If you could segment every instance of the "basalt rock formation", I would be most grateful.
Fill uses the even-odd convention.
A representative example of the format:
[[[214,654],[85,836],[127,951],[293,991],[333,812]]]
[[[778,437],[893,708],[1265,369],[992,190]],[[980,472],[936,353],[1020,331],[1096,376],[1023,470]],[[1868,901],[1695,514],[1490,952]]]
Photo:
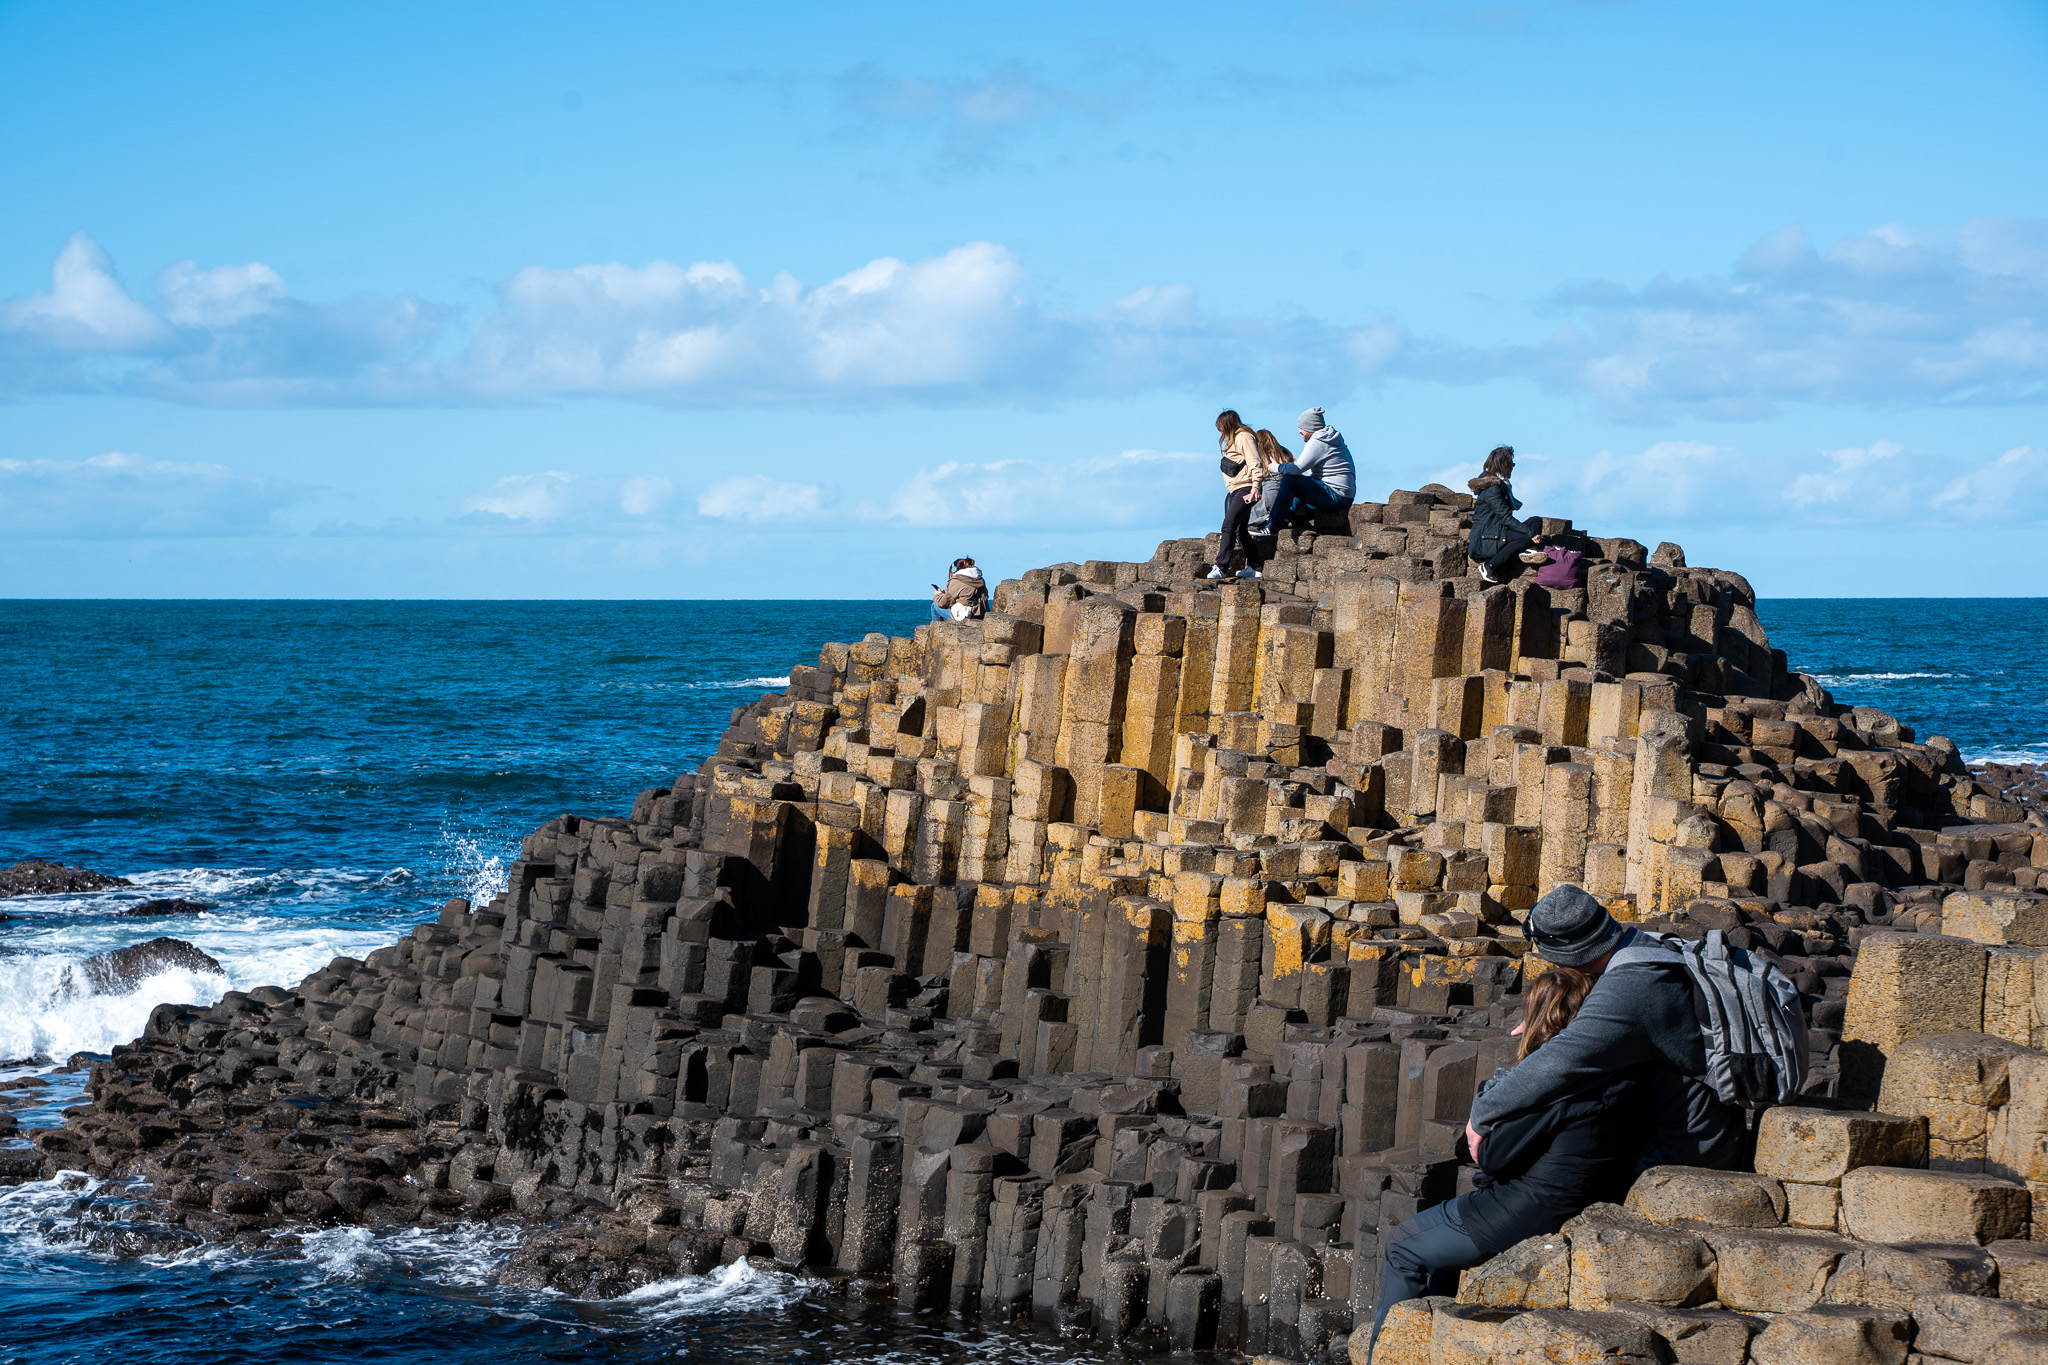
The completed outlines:
[[[152,1218],[213,1238],[317,1219],[420,1222],[503,1213],[535,1227],[507,1278],[595,1294],[748,1256],[806,1269],[850,1294],[1154,1345],[1340,1358],[1371,1313],[1385,1230],[1470,1184],[1453,1151],[1477,1082],[1511,1060],[1522,983],[1540,968],[1519,926],[1540,893],[1569,880],[1643,927],[1696,938],[1711,928],[1790,973],[1812,1013],[1810,1105],[1766,1120],[1756,1176],[1653,1171],[1630,1198],[1467,1275],[1468,1296],[1400,1309],[1381,1355],[1406,1365],[1473,1359],[1902,1360],[1917,1317],[1925,1351],[1977,1361],[1994,1327],[2034,1321],[1991,1286],[2039,1285],[2030,1200],[2042,1187],[2048,977],[2030,944],[2048,943],[2048,821],[1975,782],[1952,744],[1869,708],[1842,708],[1771,646],[1739,574],[1688,567],[1679,548],[1574,535],[1589,558],[1583,589],[1483,585],[1464,555],[1469,498],[1432,486],[1281,536],[1263,582],[1203,581],[1214,539],[1169,541],[1146,563],[1061,564],[999,585],[989,618],[827,647],[785,690],[737,711],[715,754],[613,818],[562,815],[527,836],[504,893],[483,907],[460,902],[364,961],[338,959],[300,984],[157,1010],[144,1038],[93,1069],[91,1108],[38,1138],[46,1165],[145,1176]],[[1877,1244],[1932,1239],[1991,1250],[1888,1252]]]

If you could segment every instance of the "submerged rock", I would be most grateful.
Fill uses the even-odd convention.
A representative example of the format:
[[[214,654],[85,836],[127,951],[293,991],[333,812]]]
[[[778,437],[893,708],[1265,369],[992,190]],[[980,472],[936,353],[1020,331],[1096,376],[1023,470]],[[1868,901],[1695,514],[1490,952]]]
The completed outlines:
[[[49,894],[72,894],[133,885],[128,880],[40,859],[27,859],[0,870],[0,898]]]
[[[211,904],[185,900],[181,898],[155,898],[122,910],[121,914],[128,917],[162,917],[176,915],[196,914],[210,911],[217,908]]]
[[[127,991],[152,975],[172,969],[226,975],[219,962],[190,943],[170,937],[159,937],[146,942],[94,955],[67,971],[64,985],[74,994],[115,994]]]

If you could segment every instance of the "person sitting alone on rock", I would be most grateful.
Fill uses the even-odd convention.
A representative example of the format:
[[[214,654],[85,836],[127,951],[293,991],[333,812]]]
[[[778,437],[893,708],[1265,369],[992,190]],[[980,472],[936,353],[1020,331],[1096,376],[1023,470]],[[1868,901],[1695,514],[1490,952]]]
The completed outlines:
[[[1273,471],[1253,430],[1245,425],[1236,410],[1225,410],[1215,419],[1221,448],[1220,467],[1225,483],[1225,492],[1221,538],[1215,561],[1206,578],[1217,581],[1228,576],[1230,563],[1241,548],[1247,565],[1237,577],[1255,579],[1260,577],[1259,555],[1250,526],[1254,507],[1261,505],[1261,494]]]
[[[1518,563],[1542,565],[1548,557],[1541,547],[1540,518],[1518,521],[1513,514],[1523,506],[1513,493],[1510,482],[1514,465],[1514,452],[1511,446],[1496,446],[1486,458],[1481,475],[1467,484],[1475,498],[1468,549],[1471,558],[1480,563],[1479,577],[1486,584],[1501,584],[1516,575]]]
[[[1537,901],[1524,928],[1532,948],[1548,963],[1585,972],[1594,982],[1576,1016],[1543,1050],[1487,1085],[1475,1099],[1465,1134],[1477,1160],[1494,1130],[1599,1085],[1620,1072],[1648,1065],[1644,1111],[1633,1118],[1643,1137],[1632,1175],[1659,1163],[1729,1170],[1741,1159],[1746,1129],[1744,1110],[1719,1099],[1707,1077],[1709,1040],[1695,1011],[1693,981],[1676,949],[1618,923],[1591,894],[1567,882]]]
[[[1305,524],[1315,512],[1344,511],[1350,507],[1355,497],[1355,466],[1342,434],[1327,422],[1321,407],[1307,409],[1297,421],[1305,445],[1293,462],[1293,470],[1279,475],[1273,498],[1272,530],[1284,530],[1298,519]]]
[[[937,621],[979,619],[986,615],[989,600],[988,587],[983,575],[970,556],[953,560],[947,584],[942,588],[934,585],[932,616]]]
[[[1577,1093],[1522,1112],[1496,1126],[1484,1144],[1474,1191],[1422,1211],[1401,1223],[1389,1234],[1376,1309],[1374,1337],[1394,1304],[1425,1295],[1455,1294],[1460,1271],[1496,1256],[1527,1238],[1553,1233],[1592,1203],[1622,1200],[1632,1180],[1642,1124],[1637,1105],[1643,1093],[1647,1064],[1606,1075]],[[1486,1081],[1481,1091],[1519,1070],[1574,1020],[1596,978],[1580,968],[1558,966],[1535,978],[1525,992],[1517,1066]]]

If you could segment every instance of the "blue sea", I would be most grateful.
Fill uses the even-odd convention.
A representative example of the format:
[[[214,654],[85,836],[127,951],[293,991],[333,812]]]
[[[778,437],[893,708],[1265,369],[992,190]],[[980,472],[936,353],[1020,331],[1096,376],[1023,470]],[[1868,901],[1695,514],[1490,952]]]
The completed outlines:
[[[0,865],[39,856],[130,878],[132,889],[0,902],[0,1041],[0,1082],[46,1076],[45,1101],[23,1120],[52,1122],[83,1079],[51,1068],[74,1051],[103,1051],[136,1035],[154,1004],[299,979],[337,954],[361,955],[434,912],[445,897],[493,895],[522,835],[557,813],[621,814],[637,792],[695,767],[740,705],[777,688],[826,641],[908,632],[928,617],[923,602],[0,602]],[[0,1190],[0,1361],[240,1361],[284,1357],[397,1361],[688,1360],[1084,1360],[1096,1355],[1051,1344],[850,1316],[796,1279],[738,1268],[650,1287],[630,1300],[598,1305],[495,1287],[491,1276],[512,1247],[504,1229],[314,1232],[289,1253],[211,1249],[173,1259],[122,1262],[83,1254],[64,1237],[72,1209],[119,1194],[70,1178]],[[1844,702],[1886,707],[1927,734],[1946,733],[1972,758],[2048,759],[2048,601],[1771,601],[1758,610],[1774,641]],[[72,998],[59,989],[65,969],[91,953],[167,934],[191,941],[222,963],[227,975],[164,973],[125,996]],[[182,897],[215,907],[200,916],[130,917],[120,911],[152,897]]]

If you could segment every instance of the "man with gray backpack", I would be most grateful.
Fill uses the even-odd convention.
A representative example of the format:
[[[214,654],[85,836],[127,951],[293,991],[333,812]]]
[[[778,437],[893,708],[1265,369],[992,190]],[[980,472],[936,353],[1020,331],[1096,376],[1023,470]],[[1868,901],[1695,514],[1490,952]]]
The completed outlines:
[[[1619,925],[1592,895],[1566,883],[1539,899],[1525,926],[1530,943],[1546,962],[1578,969],[1596,978],[1575,1018],[1545,1046],[1486,1086],[1474,1101],[1466,1137],[1476,1157],[1491,1127],[1595,1088],[1626,1069],[1648,1065],[1643,1148],[1636,1169],[1665,1164],[1729,1169],[1745,1157],[1746,1109],[1793,1101],[1805,1077],[1805,1028],[1796,991],[1781,971],[1725,944],[1718,932],[1697,945]]]

